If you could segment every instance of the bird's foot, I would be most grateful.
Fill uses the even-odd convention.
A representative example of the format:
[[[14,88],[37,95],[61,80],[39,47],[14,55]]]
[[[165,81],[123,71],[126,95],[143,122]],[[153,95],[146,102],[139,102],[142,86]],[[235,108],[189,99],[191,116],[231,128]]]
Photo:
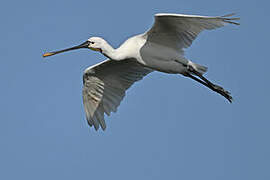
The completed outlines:
[[[220,86],[213,84],[212,83],[213,90],[225,97],[231,104],[233,99],[232,96],[230,95],[231,93],[230,92],[225,90],[225,89]]]
[[[225,97],[231,104],[233,99],[232,96],[231,97],[230,92],[227,91],[223,88],[222,87],[215,84],[214,84],[207,79],[200,73],[197,71],[196,70],[192,65],[187,65],[187,68],[188,72],[189,72],[196,75],[196,76],[200,77],[201,80],[198,79],[189,75],[189,73],[186,74],[186,76],[192,77],[192,78],[208,87],[214,91],[218,93],[224,97]]]

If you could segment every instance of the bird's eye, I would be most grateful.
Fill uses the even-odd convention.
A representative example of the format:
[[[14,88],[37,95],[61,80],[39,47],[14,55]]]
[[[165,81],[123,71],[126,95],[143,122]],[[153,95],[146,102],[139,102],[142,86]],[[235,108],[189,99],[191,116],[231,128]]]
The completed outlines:
[[[95,44],[95,42],[91,41],[90,40],[90,44]]]

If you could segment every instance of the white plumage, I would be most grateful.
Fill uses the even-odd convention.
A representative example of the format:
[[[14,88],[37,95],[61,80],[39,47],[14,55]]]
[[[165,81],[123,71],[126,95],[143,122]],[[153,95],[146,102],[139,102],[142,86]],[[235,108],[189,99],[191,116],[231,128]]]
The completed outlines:
[[[142,79],[146,75],[152,71],[150,68],[144,67],[139,64],[134,60],[130,59],[130,60],[121,61],[117,61],[107,60],[86,69],[83,76],[83,85],[84,83],[83,92],[83,101],[86,114],[87,120],[90,126],[94,125],[97,130],[100,124],[103,130],[106,126],[104,119],[104,112],[109,116],[111,112],[116,112],[117,108],[120,104],[125,95],[125,91],[135,82]]]
[[[92,37],[82,44],[68,49],[43,54],[44,58],[45,57],[71,50],[82,48],[88,48],[100,52],[109,59],[90,67],[85,70],[83,77],[83,101],[87,119],[89,125],[94,126],[97,131],[100,125],[104,131],[106,127],[104,116],[104,112],[109,116],[111,112],[116,112],[117,108],[124,97],[127,89],[135,82],[140,80],[146,75],[155,70],[168,73],[180,74],[193,79],[225,97],[228,101],[233,102],[229,92],[219,86],[214,84],[202,75],[207,71],[207,67],[195,63],[189,60],[184,57],[184,49],[190,46],[199,33],[204,30],[209,30],[221,27],[229,23],[239,25],[239,23],[232,21],[240,18],[230,18],[233,14],[217,17],[176,14],[168,14],[164,13],[155,15],[155,22],[152,28],[145,33],[132,37],[127,40],[117,49],[112,48],[104,39],[97,37]]]

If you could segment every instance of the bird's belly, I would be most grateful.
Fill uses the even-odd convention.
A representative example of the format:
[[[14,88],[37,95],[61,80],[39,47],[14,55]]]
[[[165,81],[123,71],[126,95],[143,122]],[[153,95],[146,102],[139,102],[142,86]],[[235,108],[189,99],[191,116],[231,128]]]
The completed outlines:
[[[148,67],[154,70],[161,71],[161,72],[170,73],[174,74],[179,73],[181,74],[187,72],[187,67],[182,64],[176,61],[166,61],[154,59],[148,58],[150,59],[147,59],[143,60],[143,64]]]
[[[156,48],[152,46],[151,47],[143,46],[145,47],[141,48],[140,53],[141,56],[138,61],[146,66],[158,71],[169,73],[182,73],[186,72],[186,67],[185,65],[189,62],[185,58],[180,56],[180,54],[173,50],[169,48],[165,47],[156,47]]]

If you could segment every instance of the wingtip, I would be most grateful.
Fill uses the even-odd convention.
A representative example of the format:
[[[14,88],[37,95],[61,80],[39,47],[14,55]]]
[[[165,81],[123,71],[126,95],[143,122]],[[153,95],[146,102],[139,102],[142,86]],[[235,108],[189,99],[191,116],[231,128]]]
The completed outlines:
[[[95,130],[98,131],[99,130],[99,126],[96,126],[94,125]]]
[[[220,17],[230,17],[236,15],[236,13],[229,13],[231,14],[227,14]]]
[[[235,22],[235,21],[239,21],[241,19],[238,17],[230,17],[236,15],[236,13],[230,13],[232,14],[223,15],[225,16],[220,16],[220,17],[223,21],[223,22],[232,24],[236,25],[240,25],[240,23],[239,22]]]
[[[240,25],[240,23],[239,22],[235,22],[233,21],[237,21],[241,19],[238,17],[233,18],[232,15],[233,16],[237,14],[235,13],[231,13],[226,15],[220,16],[220,19],[221,17],[224,22],[236,25]],[[231,16],[232,18],[230,18]]]
[[[105,131],[106,130],[106,126],[101,128],[103,129],[101,130]]]
[[[229,20],[224,20],[224,22],[236,25],[240,25],[240,23],[231,21]]]

